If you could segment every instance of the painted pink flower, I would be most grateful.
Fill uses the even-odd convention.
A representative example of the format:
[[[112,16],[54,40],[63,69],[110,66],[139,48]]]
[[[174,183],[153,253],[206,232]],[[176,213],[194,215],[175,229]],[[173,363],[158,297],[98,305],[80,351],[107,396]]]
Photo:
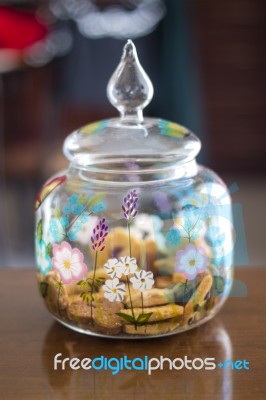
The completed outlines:
[[[87,267],[84,262],[84,257],[80,250],[76,248],[72,248],[69,243],[64,241],[60,244],[53,245],[53,253],[52,264],[54,269],[59,272],[62,281],[67,284],[81,279],[83,278],[87,271]]]
[[[207,258],[197,247],[192,244],[188,244],[184,250],[180,250],[176,252],[176,271],[184,273],[187,278],[192,280],[196,277],[198,273],[205,271],[207,264]]]

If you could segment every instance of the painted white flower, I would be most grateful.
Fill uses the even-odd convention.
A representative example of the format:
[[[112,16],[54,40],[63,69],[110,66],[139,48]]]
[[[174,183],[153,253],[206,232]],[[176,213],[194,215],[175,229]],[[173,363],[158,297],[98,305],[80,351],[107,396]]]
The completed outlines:
[[[130,282],[132,283],[134,289],[141,291],[141,292],[145,290],[151,289],[154,284],[153,273],[149,271],[148,272],[143,270],[135,272],[134,277],[130,278]]]
[[[123,266],[121,262],[119,262],[119,260],[115,258],[111,259],[109,259],[107,263],[104,266],[104,268],[109,276],[112,278],[118,277],[116,278],[121,278],[121,277],[123,273]]]
[[[62,281],[67,284],[81,279],[83,278],[87,271],[87,268],[84,262],[84,257],[80,250],[76,248],[72,248],[69,243],[65,242],[60,243],[62,244],[57,244],[53,245],[53,253],[52,264],[54,269],[59,272]]]
[[[137,269],[138,268],[136,259],[128,256],[124,257],[120,257],[119,260],[120,266],[122,270],[122,273],[125,275],[134,274]]]
[[[113,278],[115,279],[106,280],[104,285],[103,286],[104,293],[104,297],[110,301],[110,302],[123,301],[126,292],[125,285],[124,283],[120,283],[119,279],[117,278]]]

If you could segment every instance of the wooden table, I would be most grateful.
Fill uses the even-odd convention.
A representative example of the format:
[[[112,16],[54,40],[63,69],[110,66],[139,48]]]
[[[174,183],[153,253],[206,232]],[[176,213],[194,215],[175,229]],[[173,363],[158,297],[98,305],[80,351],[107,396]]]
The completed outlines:
[[[227,400],[236,399],[243,400],[247,399],[266,400],[266,349],[266,319],[265,304],[266,282],[266,268],[244,268],[236,270],[236,278],[247,284],[248,296],[240,298],[230,298],[218,316],[203,326],[186,333],[165,338],[138,341],[112,340],[91,337],[73,332],[53,320],[44,307],[37,290],[34,271],[0,270],[1,289],[0,294],[1,323],[0,328],[0,399],[7,400],[82,399],[136,399],[140,400],[151,399],[220,399]],[[191,359],[198,357],[215,357],[216,362],[228,360],[247,360],[251,370],[236,370],[217,368],[211,371],[201,370],[169,370],[166,366],[164,370],[156,370],[149,376],[146,371],[132,371],[124,370],[113,376],[111,371],[75,370],[68,368],[64,371],[53,370],[53,360],[56,353],[62,353],[64,357],[93,358],[102,355],[108,357],[121,357],[125,355],[129,358],[148,356],[157,357],[182,358],[186,355]]]

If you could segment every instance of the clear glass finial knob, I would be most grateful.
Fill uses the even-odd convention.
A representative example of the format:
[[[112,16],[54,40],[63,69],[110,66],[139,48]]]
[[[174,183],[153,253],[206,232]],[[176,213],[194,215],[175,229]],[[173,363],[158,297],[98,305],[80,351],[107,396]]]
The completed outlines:
[[[139,62],[135,46],[131,40],[129,40],[124,47],[123,54],[120,63],[109,81],[107,88],[107,95],[111,104],[119,110],[121,114],[121,118],[124,119],[139,122],[143,120],[142,110],[150,103],[154,92],[152,83]]]

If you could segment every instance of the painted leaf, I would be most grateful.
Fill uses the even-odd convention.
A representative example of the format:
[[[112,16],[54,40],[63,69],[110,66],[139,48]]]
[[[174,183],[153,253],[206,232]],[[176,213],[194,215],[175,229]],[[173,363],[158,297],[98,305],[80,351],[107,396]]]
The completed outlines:
[[[55,208],[54,213],[55,218],[59,218],[58,219],[61,217],[61,213],[59,208]]]
[[[130,323],[136,324],[134,323],[136,322],[134,317],[123,313],[116,313],[116,315],[117,315],[121,318]]]
[[[223,278],[219,276],[214,276],[213,279],[214,280],[213,287],[214,294],[215,296],[219,295],[224,291],[225,283],[224,278]]]
[[[64,286],[62,281],[57,281],[55,285],[56,285],[56,286],[59,290],[60,292],[63,288],[63,286]]]
[[[196,289],[198,282],[196,278],[195,280],[184,283],[181,282],[174,285],[164,290],[164,295],[167,301],[171,303],[178,302],[184,302],[188,301],[193,293]]]
[[[80,294],[80,298],[81,297],[83,301],[89,302],[94,301],[94,297],[91,293],[83,292]]]
[[[48,285],[49,287],[48,283],[44,282],[40,282],[39,289],[40,287],[40,292],[43,298],[45,298],[47,295],[48,289]]]
[[[79,196],[77,203],[81,205],[85,205],[87,202],[87,196],[83,195]]]
[[[40,206],[46,198],[55,188],[61,184],[67,179],[66,175],[62,175],[64,176],[57,177],[47,182],[41,189],[37,197],[35,204],[35,211],[37,211]]]
[[[47,256],[52,257],[52,244],[50,243],[48,243],[46,247],[46,252]]]
[[[136,322],[137,322],[137,325],[143,325],[147,323],[153,313],[152,312],[150,313],[143,313],[139,315]]]
[[[88,284],[89,283],[85,280],[79,280],[81,281],[77,282],[77,285],[82,287],[86,287]]]
[[[99,277],[95,279],[95,282],[99,285],[101,285],[105,279],[106,278],[100,277]]]
[[[41,241],[42,239],[42,220],[43,219],[39,220],[39,223],[38,221],[36,232],[38,241]]]
[[[96,205],[106,197],[106,193],[101,193],[99,194],[98,194],[92,197],[90,201],[89,200],[87,208],[89,208]]]

